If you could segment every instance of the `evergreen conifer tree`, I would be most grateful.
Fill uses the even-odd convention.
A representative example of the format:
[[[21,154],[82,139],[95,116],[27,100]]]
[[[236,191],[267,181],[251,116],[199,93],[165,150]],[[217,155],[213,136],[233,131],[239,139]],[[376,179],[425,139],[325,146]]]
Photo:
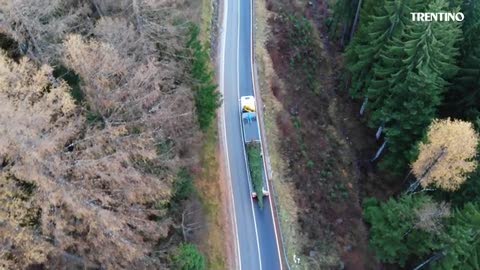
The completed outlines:
[[[402,172],[406,166],[416,155],[415,142],[421,139],[426,128],[435,116],[437,108],[441,102],[444,89],[447,85],[447,80],[456,73],[455,58],[458,54],[458,48],[455,46],[461,35],[460,24],[456,22],[416,22],[406,26],[401,36],[392,38],[379,53],[379,60],[373,67],[373,77],[366,94],[370,102],[368,108],[371,112],[370,125],[374,127],[381,125],[385,125],[386,138],[389,143],[389,153],[385,158],[383,165],[395,172]],[[441,12],[447,10],[449,3],[445,0],[436,0],[430,4],[428,9],[434,12]]]
[[[467,203],[463,209],[456,211],[455,215],[451,218],[449,227],[444,238],[443,248],[445,256],[432,264],[434,270],[448,270],[452,269],[465,270],[469,270],[480,269],[480,261],[478,256],[480,249],[480,205],[477,204]]]
[[[428,255],[433,250],[439,249],[438,234],[433,232],[417,228],[418,218],[417,211],[423,206],[432,202],[430,198],[426,196],[415,195],[417,196],[403,196],[397,200],[391,199],[384,203],[380,203],[374,199],[369,199],[364,202],[364,216],[366,221],[371,225],[370,234],[370,244],[381,261],[389,263],[397,263],[402,266],[410,259]]]
[[[456,116],[472,120],[480,116],[480,79],[479,81],[480,73],[480,2],[473,0],[466,0],[462,6],[462,10],[465,16],[465,20],[462,25],[463,35],[464,38],[460,46],[461,55],[459,60],[460,70],[453,82],[446,97],[446,103],[443,110]]]
[[[407,24],[411,23],[410,12],[424,9],[425,5],[425,1],[417,0],[403,0],[399,1],[393,0],[385,0],[380,3],[377,1],[366,1],[361,13],[361,25],[355,37],[346,52],[347,67],[352,77],[351,94],[356,97],[361,97],[365,91],[361,90],[368,87],[372,78],[372,69],[375,63],[379,60],[380,52],[389,41],[400,35]]]

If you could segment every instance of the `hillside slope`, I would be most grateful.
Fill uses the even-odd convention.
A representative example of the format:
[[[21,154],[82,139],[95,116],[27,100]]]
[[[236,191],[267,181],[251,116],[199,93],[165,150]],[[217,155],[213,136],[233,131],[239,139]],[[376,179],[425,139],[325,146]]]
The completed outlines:
[[[169,269],[171,252],[179,242],[183,223],[181,208],[175,208],[178,199],[184,196],[182,172],[196,163],[200,143],[193,95],[185,53],[189,19],[196,18],[199,7],[192,1],[143,1],[31,0],[11,1],[0,1],[0,30],[3,39],[16,44],[0,55],[0,200],[0,243],[0,269],[43,267],[49,269]]]

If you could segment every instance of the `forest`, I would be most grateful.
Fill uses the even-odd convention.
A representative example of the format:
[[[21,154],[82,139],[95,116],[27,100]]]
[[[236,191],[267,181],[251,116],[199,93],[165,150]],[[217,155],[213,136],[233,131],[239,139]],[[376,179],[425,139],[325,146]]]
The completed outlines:
[[[479,164],[480,104],[480,2],[473,0],[314,0],[310,1],[266,0],[256,7],[256,55],[265,110],[264,117],[273,174],[272,178],[287,261],[291,269],[480,269],[480,168]],[[411,12],[442,13],[464,13],[464,21],[413,21]]]
[[[256,53],[273,176],[279,219],[288,264],[299,262],[298,269],[480,269],[480,2],[473,0],[268,0],[255,2]],[[206,269],[211,265],[193,240],[203,214],[191,205],[200,204],[194,179],[200,170],[202,144],[212,125],[221,98],[216,89],[208,42],[201,39],[199,0],[0,0],[0,269]],[[460,22],[412,22],[411,12],[463,12],[465,19]],[[211,189],[211,197],[219,197],[217,189]],[[209,147],[215,156],[215,141]]]
[[[343,84],[351,96],[359,102],[358,110],[367,125],[374,131],[377,138],[378,151],[372,160],[396,190],[389,199],[367,198],[363,199],[363,217],[369,229],[369,245],[378,260],[393,269],[480,269],[480,169],[478,163],[480,120],[480,2],[472,0],[421,0],[358,0],[354,1],[337,1],[333,10],[333,19],[330,26],[330,35],[344,45],[344,67]],[[464,21],[434,22],[412,22],[410,12],[463,12],[465,17]]]
[[[209,53],[199,37],[199,3],[187,0],[162,1],[126,0],[0,0],[0,269],[206,269],[206,260],[195,245],[188,241],[195,227],[186,201],[195,196],[192,168],[198,164],[202,134],[215,120],[215,111],[220,102],[210,65]]]

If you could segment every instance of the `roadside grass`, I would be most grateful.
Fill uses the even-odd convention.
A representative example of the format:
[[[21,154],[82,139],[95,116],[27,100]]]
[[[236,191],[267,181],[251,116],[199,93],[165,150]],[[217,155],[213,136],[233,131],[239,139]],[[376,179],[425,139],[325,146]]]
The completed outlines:
[[[213,13],[212,0],[203,0],[201,10],[202,10],[201,15],[201,22],[200,26],[202,30],[200,34],[200,39],[202,43],[208,45],[206,48],[210,54],[211,42],[210,43],[211,30],[211,26],[213,18]]]
[[[202,242],[197,244],[207,257],[207,269],[216,270],[222,270],[227,269],[227,257],[225,245],[225,230],[223,225],[222,208],[225,207],[222,202],[220,183],[218,155],[217,151],[218,147],[218,129],[216,124],[213,124],[203,132],[203,143],[200,154],[200,163],[201,171],[197,175],[195,185],[205,213],[207,223],[204,236],[202,234]],[[206,45],[207,53],[211,54],[210,47],[211,25],[213,17],[212,0],[202,0],[200,28],[199,38],[202,44]]]
[[[301,234],[298,225],[297,206],[294,200],[293,196],[295,189],[292,182],[288,177],[288,167],[281,155],[280,149],[281,141],[281,134],[276,122],[277,115],[284,112],[282,104],[276,100],[271,91],[270,82],[274,80],[279,81],[273,68],[269,54],[265,46],[270,34],[267,21],[270,15],[263,1],[254,2],[255,22],[255,54],[258,71],[258,78],[260,91],[263,102],[265,106],[263,118],[267,140],[269,157],[273,176],[272,178],[276,207],[277,207],[281,233],[283,237],[284,247],[291,269],[307,269],[302,258],[298,264],[293,263],[293,258],[298,256],[302,253],[301,244],[305,236]]]
[[[263,38],[256,41],[256,53],[262,97],[265,107],[264,119],[273,177],[273,189],[278,209],[284,243],[290,269],[373,269],[375,264],[374,259],[368,253],[367,235],[361,216],[359,180],[364,179],[357,162],[359,156],[357,150],[367,148],[358,144],[364,140],[363,134],[357,134],[355,115],[351,108],[351,103],[338,92],[337,70],[342,64],[341,59],[327,39],[323,39],[321,23],[324,18],[316,17],[317,10],[303,4],[297,7],[290,0],[269,1],[257,1],[257,37]],[[320,57],[317,70],[318,80],[317,91],[312,91],[308,76],[299,78],[297,71],[303,72],[304,68],[300,60],[304,55],[309,58]],[[286,10],[304,15],[314,27],[314,32],[304,19],[285,17]],[[288,32],[296,29],[307,34],[311,38],[304,40],[295,40],[302,35]],[[311,52],[307,49],[312,42],[318,44],[318,52]],[[289,61],[292,57],[285,57],[285,53],[298,56],[297,60]],[[273,11],[266,11],[265,4]]]
[[[204,134],[204,143],[202,147],[200,159],[201,171],[197,178],[196,187],[202,203],[207,218],[207,227],[203,242],[198,244],[205,253],[207,257],[207,269],[218,270],[222,270],[227,268],[225,246],[224,229],[222,225],[221,207],[223,207],[221,197],[219,193],[220,190],[219,163],[217,158],[218,132],[216,125],[212,125],[212,128],[208,129]]]

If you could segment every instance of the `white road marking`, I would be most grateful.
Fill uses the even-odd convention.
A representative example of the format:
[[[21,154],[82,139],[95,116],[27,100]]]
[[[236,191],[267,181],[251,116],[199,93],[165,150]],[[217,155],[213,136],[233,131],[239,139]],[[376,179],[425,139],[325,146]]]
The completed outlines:
[[[252,80],[254,95],[256,99],[259,98],[261,99],[261,96],[257,96],[256,89],[257,85],[254,76],[254,63],[255,59],[253,53],[254,48],[253,39],[253,31],[254,23],[253,19],[254,15],[254,10],[253,6],[254,4],[252,0],[250,0],[251,8],[251,20],[250,37],[250,41],[251,71]],[[280,270],[283,270],[283,266],[281,258],[282,254],[280,250],[279,240],[273,211],[274,205],[271,197],[274,194],[269,192],[270,193],[268,197],[270,204],[270,213],[271,213],[274,230],[276,244],[279,262]],[[269,185],[265,155],[264,153],[263,157],[265,178],[267,183],[267,189],[269,189]],[[262,141],[260,121],[259,122],[259,131],[260,137],[261,143]],[[262,145],[262,152],[264,152],[263,146],[263,142]],[[263,112],[263,110],[260,111]]]
[[[226,113],[224,103],[222,103],[223,116],[221,120],[222,127],[224,135],[225,145],[225,150],[227,158],[227,169],[229,177],[229,183],[230,193],[233,204],[233,218],[235,239],[237,252],[237,260],[238,258],[237,266],[242,270],[242,264],[240,248],[238,233],[238,227],[236,218],[235,201],[232,187],[231,178],[230,161],[228,147],[227,135],[225,121]],[[225,80],[224,76],[225,64],[226,40],[227,23],[228,9],[228,0],[224,0],[224,6],[222,28],[223,28],[222,35],[221,65],[220,72],[220,83],[221,87],[222,95],[224,95],[225,85]]]
[[[237,23],[238,21],[237,30],[237,74],[238,78],[237,83],[237,99],[241,98],[240,97],[240,87],[239,83],[240,79],[239,59],[240,35],[240,24],[241,14],[240,1],[237,1],[238,5],[238,18]],[[260,266],[260,270],[262,270],[262,259],[261,255],[260,248],[258,233],[257,224],[255,216],[253,200],[251,199],[250,199],[252,214],[254,221],[254,226],[256,237],[257,248],[259,264]],[[245,160],[246,158],[246,154],[245,147],[246,146],[242,147],[244,155]],[[247,163],[247,175],[249,175],[249,171],[248,162]],[[243,124],[240,121],[240,129],[243,130],[241,125]],[[247,179],[248,182],[251,179]]]

